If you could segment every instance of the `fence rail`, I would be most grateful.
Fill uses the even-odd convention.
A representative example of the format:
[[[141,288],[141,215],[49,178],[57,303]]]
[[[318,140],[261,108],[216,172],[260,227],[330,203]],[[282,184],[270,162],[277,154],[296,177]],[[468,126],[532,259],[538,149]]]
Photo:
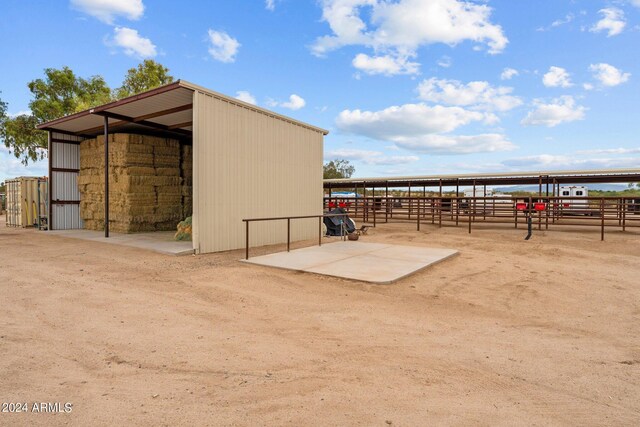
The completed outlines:
[[[252,222],[257,222],[280,221],[287,220],[287,252],[290,252],[291,232],[291,220],[302,219],[307,219],[318,218],[318,245],[322,246],[322,224],[324,218],[339,217],[348,217],[347,213],[343,214],[329,214],[317,215],[297,216],[281,217],[259,218],[244,219],[241,221],[245,222],[245,235],[246,239],[245,250],[245,259],[249,259],[249,251],[250,245],[249,230],[250,232],[249,224]],[[346,235],[345,230],[345,223],[344,220],[341,224],[341,237],[344,239]]]
[[[539,230],[543,227],[548,230],[550,226],[599,226],[601,233],[601,239],[604,240],[605,228],[615,227],[624,231],[632,227],[640,227],[640,197],[574,197],[542,196],[520,197],[516,196],[496,197],[431,196],[397,197],[386,197],[376,196],[349,198],[331,196],[324,198],[324,205],[327,209],[333,206],[342,206],[346,208],[351,218],[373,224],[395,222],[415,222],[418,231],[423,223],[442,225],[467,225],[470,234],[474,223],[489,223],[493,224],[510,223],[516,228],[527,223],[526,215],[517,209],[517,203],[542,204],[545,209],[532,214],[534,223]]]

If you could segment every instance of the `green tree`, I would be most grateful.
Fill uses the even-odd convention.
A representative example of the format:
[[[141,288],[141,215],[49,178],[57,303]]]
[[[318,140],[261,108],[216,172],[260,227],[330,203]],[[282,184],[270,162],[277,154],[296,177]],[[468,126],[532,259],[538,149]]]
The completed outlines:
[[[14,155],[22,160],[25,165],[30,161],[36,161],[46,157],[47,138],[45,132],[36,130],[37,125],[60,117],[78,112],[111,101],[111,90],[101,76],[94,76],[87,79],[77,77],[68,66],[61,69],[49,68],[45,70],[45,77],[33,80],[28,85],[33,97],[29,105],[32,114],[25,114],[14,117],[6,117],[6,102],[4,106],[4,117],[0,117],[0,137],[6,147],[13,151]]]
[[[128,70],[121,87],[116,90],[116,97],[119,99],[134,95],[172,82],[174,81],[173,76],[169,75],[169,69],[161,64],[149,59],[147,59],[136,67]]]
[[[350,178],[355,171],[355,167],[350,164],[348,160],[340,159],[336,159],[324,164],[323,171],[323,179],[335,179]]]
[[[44,69],[45,76],[31,81],[28,85],[33,97],[29,105],[31,113],[12,117],[7,116],[7,104],[0,100],[0,140],[26,165],[30,161],[37,161],[46,157],[47,140],[46,133],[35,129],[39,124],[110,102],[115,97],[102,76],[93,76],[86,79],[78,76],[67,66],[60,69],[50,68]],[[170,70],[153,60],[146,60],[135,68],[128,70],[121,87],[115,91],[118,98],[129,96],[172,82],[174,78],[168,74]]]

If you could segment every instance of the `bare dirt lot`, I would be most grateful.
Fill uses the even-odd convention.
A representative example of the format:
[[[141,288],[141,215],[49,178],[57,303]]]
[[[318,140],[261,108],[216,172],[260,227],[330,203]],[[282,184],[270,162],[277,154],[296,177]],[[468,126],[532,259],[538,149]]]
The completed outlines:
[[[6,228],[0,217],[0,402],[72,402],[70,414],[0,413],[1,425],[440,425],[638,425],[640,421],[640,233],[610,232],[601,243],[598,229],[538,232],[526,243],[523,231],[508,228],[476,229],[469,235],[464,227],[414,231],[412,224],[379,226],[363,238],[367,241],[459,249],[459,256],[391,285],[380,286],[238,263],[243,251],[199,256],[171,257],[136,249],[53,236],[31,230]]]

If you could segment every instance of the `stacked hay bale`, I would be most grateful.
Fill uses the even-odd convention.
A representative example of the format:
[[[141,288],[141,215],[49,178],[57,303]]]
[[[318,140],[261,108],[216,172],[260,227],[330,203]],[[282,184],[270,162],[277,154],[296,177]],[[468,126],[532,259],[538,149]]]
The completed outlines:
[[[165,138],[130,134],[114,134],[109,136],[109,174],[110,230],[127,233],[142,231],[174,230],[178,222],[183,219],[183,190],[181,172],[181,146],[179,141]],[[83,141],[80,145],[80,170],[78,181],[81,198],[80,208],[86,229],[99,230],[104,229],[104,137],[100,136],[95,139]]]
[[[181,145],[181,168],[180,172],[183,180],[181,190],[183,211],[182,218],[186,218],[192,216],[193,210],[192,188],[193,174],[193,153],[191,145]]]

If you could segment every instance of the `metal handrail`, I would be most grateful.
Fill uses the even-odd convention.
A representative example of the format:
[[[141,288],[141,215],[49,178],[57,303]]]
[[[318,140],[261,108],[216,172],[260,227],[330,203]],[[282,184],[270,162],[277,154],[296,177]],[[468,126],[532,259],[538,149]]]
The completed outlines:
[[[290,231],[291,220],[300,219],[307,219],[318,218],[318,245],[321,246],[322,236],[322,218],[339,217],[348,217],[348,213],[344,213],[342,214],[333,214],[311,215],[298,216],[278,217],[255,218],[245,219],[242,220],[245,224],[246,243],[245,248],[245,259],[249,259],[249,224],[252,222],[259,222],[272,221],[287,220],[287,252],[290,252],[290,238],[291,236]],[[346,235],[345,232],[345,222],[343,221],[341,225],[341,238],[344,239]]]

